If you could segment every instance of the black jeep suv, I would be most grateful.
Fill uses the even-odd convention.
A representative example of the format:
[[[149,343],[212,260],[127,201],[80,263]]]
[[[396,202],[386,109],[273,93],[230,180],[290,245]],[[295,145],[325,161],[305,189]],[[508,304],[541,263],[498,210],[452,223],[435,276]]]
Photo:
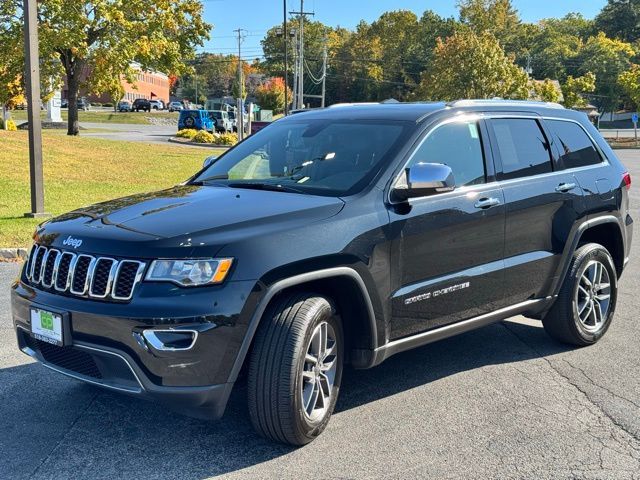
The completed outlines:
[[[460,101],[451,103],[340,106],[297,114],[274,122],[206,166],[185,183],[166,190],[119,199],[79,209],[42,224],[34,234],[35,244],[12,293],[12,307],[19,348],[51,369],[103,387],[164,402],[190,414],[208,418],[220,417],[240,373],[247,372],[249,414],[256,429],[268,438],[296,445],[308,443],[323,431],[336,404],[344,364],[360,369],[374,367],[393,354],[517,315],[539,318],[554,339],[580,346],[596,343],[610,327],[617,300],[617,282],[628,260],[633,224],[628,212],[629,174],[584,114],[543,103],[496,101]]]

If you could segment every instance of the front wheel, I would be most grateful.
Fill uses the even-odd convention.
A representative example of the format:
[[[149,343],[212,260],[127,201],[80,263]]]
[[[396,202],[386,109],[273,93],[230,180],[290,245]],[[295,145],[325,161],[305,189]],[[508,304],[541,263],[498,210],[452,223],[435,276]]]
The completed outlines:
[[[248,405],[252,424],[260,434],[273,440],[297,446],[307,444],[320,435],[328,423],[337,401],[341,381],[344,352],[343,332],[341,322],[329,298],[308,293],[299,293],[285,296],[276,301],[265,315],[259,328],[250,360],[248,384]]]
[[[594,344],[607,332],[613,318],[617,297],[617,275],[612,258],[607,249],[597,243],[589,243],[580,247],[575,252],[558,297],[550,310],[542,320],[546,332],[553,338],[564,343],[582,346]]]

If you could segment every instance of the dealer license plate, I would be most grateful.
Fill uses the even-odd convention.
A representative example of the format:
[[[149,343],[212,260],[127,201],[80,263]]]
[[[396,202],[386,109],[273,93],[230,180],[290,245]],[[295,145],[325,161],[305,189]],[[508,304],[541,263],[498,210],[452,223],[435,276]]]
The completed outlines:
[[[37,339],[46,342],[56,345],[61,346],[63,345],[63,328],[62,315],[37,308],[31,308],[31,328],[32,336]]]

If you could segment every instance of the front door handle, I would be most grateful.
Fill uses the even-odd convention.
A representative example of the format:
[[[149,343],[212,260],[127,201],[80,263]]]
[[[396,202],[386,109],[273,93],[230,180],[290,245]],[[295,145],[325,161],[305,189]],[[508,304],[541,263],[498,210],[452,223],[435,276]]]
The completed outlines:
[[[496,198],[481,198],[474,204],[475,208],[482,209],[487,209],[500,204],[500,200]]]
[[[562,183],[556,187],[556,191],[560,193],[565,193],[570,191],[576,188],[577,185],[574,183]]]

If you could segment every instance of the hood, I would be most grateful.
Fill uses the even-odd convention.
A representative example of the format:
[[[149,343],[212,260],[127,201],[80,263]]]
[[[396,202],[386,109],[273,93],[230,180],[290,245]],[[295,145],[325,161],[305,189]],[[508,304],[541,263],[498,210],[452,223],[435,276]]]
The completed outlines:
[[[175,256],[175,249],[191,249],[189,253],[182,251],[182,255],[213,255],[223,246],[232,240],[313,223],[335,215],[341,210],[344,204],[339,198],[270,191],[241,189],[227,187],[182,185],[161,191],[130,196],[82,208],[55,218],[43,224],[36,234],[36,240],[44,244],[64,249],[103,255],[147,257]]]

